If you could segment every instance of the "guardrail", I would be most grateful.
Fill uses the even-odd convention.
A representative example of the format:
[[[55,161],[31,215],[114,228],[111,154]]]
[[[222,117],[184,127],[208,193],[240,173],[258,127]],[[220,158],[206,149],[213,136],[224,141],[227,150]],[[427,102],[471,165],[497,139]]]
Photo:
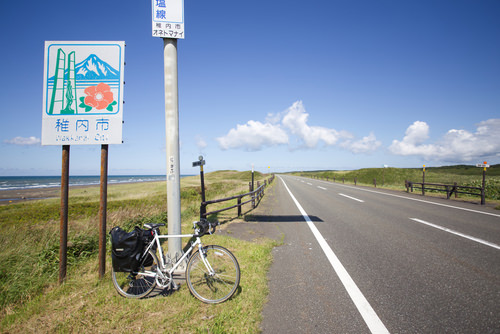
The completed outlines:
[[[238,216],[241,216],[242,212],[241,207],[246,204],[252,202],[252,209],[254,209],[260,200],[264,195],[264,190],[266,186],[272,183],[274,179],[274,174],[268,180],[264,180],[264,184],[260,185],[260,182],[257,182],[257,189],[254,190],[247,193],[229,197],[225,198],[207,201],[202,201],[200,208],[200,218],[205,218],[210,215],[232,209],[238,207]],[[207,205],[233,200],[237,198],[237,204],[222,209],[206,212]],[[250,196],[250,199],[243,201],[243,197]],[[251,188],[252,184],[250,183],[249,187]]]
[[[452,185],[431,183],[422,183],[409,181],[405,180],[406,191],[409,192],[409,191],[413,192],[414,188],[421,189],[423,196],[426,190],[435,191],[446,192],[448,200],[452,196],[450,195],[455,194],[456,199],[458,194],[466,194],[476,196],[481,196],[481,205],[485,205],[485,192],[483,187],[459,186],[456,182]],[[480,192],[460,191],[461,189],[470,190],[476,190]],[[440,188],[434,188],[436,187],[442,187]]]

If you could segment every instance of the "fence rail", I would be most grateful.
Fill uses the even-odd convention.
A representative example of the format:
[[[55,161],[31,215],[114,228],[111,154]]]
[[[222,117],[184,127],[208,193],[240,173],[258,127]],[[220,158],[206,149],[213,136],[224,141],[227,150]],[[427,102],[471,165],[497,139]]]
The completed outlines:
[[[266,186],[272,183],[274,179],[274,174],[268,180],[264,180],[264,182],[261,186],[257,181],[257,189],[248,192],[244,194],[237,195],[225,198],[201,202],[200,213],[200,218],[205,218],[212,214],[221,212],[235,208],[238,208],[238,216],[241,216],[242,212],[241,207],[248,203],[252,202],[252,208],[255,208],[260,200],[264,195],[264,190]],[[206,212],[207,205],[233,200],[237,198],[237,204],[224,208],[217,210]],[[243,197],[250,196],[250,199],[243,201]],[[249,187],[252,187],[251,182]]]
[[[406,179],[405,183],[406,191],[409,192],[413,192],[414,188],[421,189],[423,195],[425,195],[425,191],[428,190],[446,192],[447,196],[447,199],[450,199],[451,195],[455,194],[456,199],[458,194],[466,194],[476,196],[481,196],[481,204],[484,205],[485,203],[485,193],[484,188],[480,187],[463,186],[459,186],[456,182],[452,185],[447,184],[427,183],[423,183],[408,181]],[[475,190],[480,192],[471,192],[471,190]],[[460,191],[462,190],[469,190],[467,191]],[[441,188],[435,188],[439,186]]]

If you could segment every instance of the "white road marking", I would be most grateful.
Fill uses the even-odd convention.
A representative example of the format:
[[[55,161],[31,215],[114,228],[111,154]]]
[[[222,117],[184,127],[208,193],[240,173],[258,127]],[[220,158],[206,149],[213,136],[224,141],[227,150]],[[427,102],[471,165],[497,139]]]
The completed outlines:
[[[295,204],[303,216],[312,232],[344,286],[355,305],[372,333],[390,333],[387,329],[355,283],[319,231],[291,192],[282,178],[280,178]]]
[[[328,190],[326,188],[319,186],[317,186],[318,188],[324,190]]]
[[[360,202],[364,202],[365,201],[349,196],[342,193],[340,193],[338,194],[347,198],[349,198],[356,201]]]
[[[307,184],[312,186],[312,184],[311,183],[307,183]]]
[[[499,249],[500,251],[500,246],[496,244],[487,241],[458,232],[445,227],[440,226],[426,221],[415,218],[409,218],[412,220],[416,222],[424,224],[444,231],[464,238],[483,244],[493,248]]]

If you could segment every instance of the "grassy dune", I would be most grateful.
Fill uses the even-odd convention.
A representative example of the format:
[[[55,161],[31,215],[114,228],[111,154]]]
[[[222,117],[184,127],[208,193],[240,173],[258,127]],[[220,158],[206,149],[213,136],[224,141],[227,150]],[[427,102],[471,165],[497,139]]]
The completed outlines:
[[[252,243],[218,235],[203,237],[206,244],[219,244],[233,251],[240,263],[242,274],[240,290],[231,300],[219,305],[204,305],[192,297],[185,286],[173,294],[142,300],[128,300],[119,296],[113,288],[110,276],[110,256],[107,257],[106,277],[102,280],[98,280],[98,263],[99,187],[70,188],[68,262],[67,281],[62,285],[58,285],[59,217],[59,199],[50,199],[17,203],[0,207],[0,329],[1,333],[30,332],[80,332],[92,327],[94,332],[117,333],[132,329],[139,329],[144,332],[201,333],[241,332],[242,327],[249,332],[258,332],[261,310],[267,294],[266,271],[271,262],[271,250],[275,243],[269,240]],[[166,207],[166,186],[163,182],[112,185],[108,186],[108,231],[114,226],[118,225],[130,228],[148,221],[167,222]],[[214,199],[247,192],[250,172],[222,171],[206,174],[206,199]],[[199,217],[200,191],[199,177],[188,177],[181,180],[182,228],[184,233],[192,232],[192,221]],[[216,218],[223,221],[235,218],[236,212],[235,208]],[[264,181],[265,175],[256,173],[256,180]],[[219,207],[230,206],[228,202]]]

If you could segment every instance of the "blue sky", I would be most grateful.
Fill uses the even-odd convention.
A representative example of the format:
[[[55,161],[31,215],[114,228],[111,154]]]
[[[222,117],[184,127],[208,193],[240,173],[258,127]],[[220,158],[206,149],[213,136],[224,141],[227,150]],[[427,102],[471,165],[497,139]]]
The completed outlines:
[[[318,169],[354,169],[368,167],[418,167],[481,162],[500,163],[500,2],[496,0],[343,1],[207,1],[185,0],[185,39],[178,41],[179,105],[182,174],[196,174],[198,170],[190,166],[201,153],[206,157],[206,171],[225,169],[250,170],[253,163],[256,170],[277,172]],[[166,169],[163,69],[163,40],[151,36],[151,2],[133,0],[41,1],[27,0],[0,2],[0,71],[3,79],[0,83],[0,175],[59,175],[61,167],[61,146],[40,146],[41,135],[44,41],[125,41],[125,71],[123,144],[109,147],[109,174],[164,174]],[[100,146],[72,145],[70,175],[100,174]]]

